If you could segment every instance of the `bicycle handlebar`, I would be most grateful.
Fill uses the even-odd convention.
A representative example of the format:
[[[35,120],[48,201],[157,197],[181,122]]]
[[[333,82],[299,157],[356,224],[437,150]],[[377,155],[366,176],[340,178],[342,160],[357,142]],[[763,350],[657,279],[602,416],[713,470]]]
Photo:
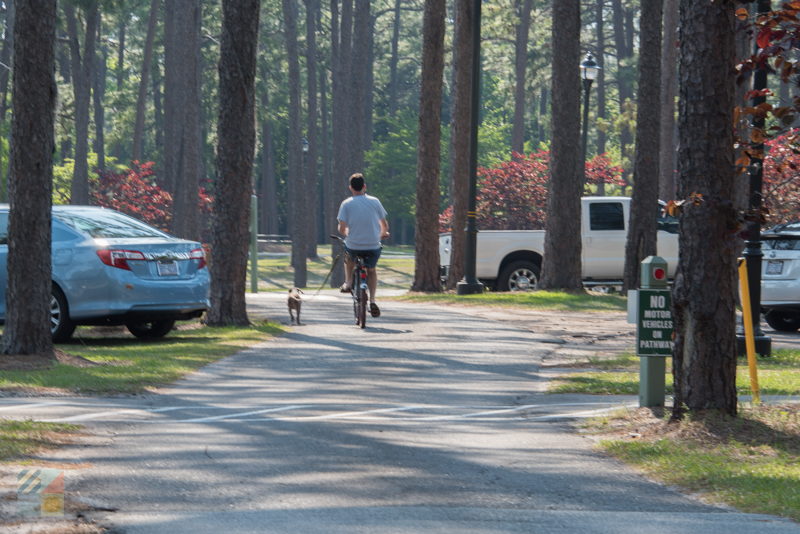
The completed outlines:
[[[329,237],[340,241],[344,246],[345,243],[345,238],[336,234],[329,234]],[[380,247],[383,248],[383,244],[381,242]]]

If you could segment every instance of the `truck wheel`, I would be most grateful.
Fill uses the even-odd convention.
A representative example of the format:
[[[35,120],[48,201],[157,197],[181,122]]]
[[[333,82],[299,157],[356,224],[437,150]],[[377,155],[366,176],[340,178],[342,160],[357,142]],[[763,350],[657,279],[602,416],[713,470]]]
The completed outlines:
[[[496,288],[497,291],[532,291],[536,289],[540,273],[540,267],[532,262],[523,260],[513,262],[504,268],[497,281]]]
[[[774,329],[781,332],[796,332],[800,327],[800,314],[795,312],[776,310],[770,310],[765,315],[766,322]]]

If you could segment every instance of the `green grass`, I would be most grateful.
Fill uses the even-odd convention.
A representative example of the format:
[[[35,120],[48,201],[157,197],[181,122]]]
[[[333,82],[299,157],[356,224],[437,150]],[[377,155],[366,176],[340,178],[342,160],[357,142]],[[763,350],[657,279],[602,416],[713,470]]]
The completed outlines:
[[[611,311],[623,311],[627,309],[627,298],[619,295],[596,293],[586,293],[576,294],[560,292],[541,291],[531,292],[504,292],[500,293],[490,292],[473,295],[457,295],[453,293],[429,294],[414,293],[394,298],[400,300],[446,304],[468,304],[475,305],[516,307],[547,310],[557,310],[601,313]]]
[[[80,427],[75,425],[24,421],[0,420],[0,461],[6,461],[10,459],[32,454],[42,449],[55,447],[63,443],[65,435],[72,434],[78,431]]]
[[[624,355],[606,362],[594,360],[585,365],[606,370],[571,373],[559,377],[549,388],[549,393],[578,393],[603,395],[618,394],[637,395],[639,390],[638,358],[632,355]],[[758,359],[758,378],[761,395],[800,395],[800,350],[776,350],[771,357]],[[751,394],[749,371],[746,359],[740,358],[737,368],[737,390],[740,395],[747,395]],[[670,367],[671,358],[667,358],[667,374],[665,378],[666,393],[672,394],[672,377]]]
[[[427,294],[410,294],[398,297],[391,297],[392,300],[400,300],[446,304],[517,307],[547,310],[555,310],[593,312],[623,311],[627,309],[627,300],[625,296],[592,292],[581,294],[541,291],[520,293],[488,292],[478,295],[457,295],[453,293]],[[414,276],[414,248],[410,246],[385,246],[378,265],[379,288],[410,289]],[[290,256],[287,252],[291,247],[285,246],[283,254],[262,255],[258,262],[258,290],[270,291],[285,290],[293,286],[294,271],[290,264]],[[331,269],[331,245],[319,245],[318,250],[318,257],[307,261],[307,289],[315,289],[320,287]],[[330,288],[330,280],[324,285]],[[251,287],[248,279],[247,288]]]
[[[397,257],[413,255],[414,251],[411,246],[393,246],[385,247],[378,265],[379,287],[397,289],[410,289],[413,280],[414,264],[414,257]],[[259,290],[285,290],[293,286],[294,271],[290,264],[290,258],[289,254],[279,255],[260,256],[258,263],[258,284]],[[318,250],[318,258],[307,260],[307,289],[315,289],[320,287],[331,269],[331,245],[319,245]],[[250,287],[249,277],[246,287]],[[330,280],[325,286],[330,288]],[[338,286],[340,281],[335,281]]]
[[[708,413],[695,420],[656,425],[657,431],[646,432],[637,439],[615,439],[601,441],[601,447],[619,459],[637,466],[659,480],[695,492],[702,492],[713,501],[726,503],[746,512],[773,514],[800,520],[800,464],[797,460],[800,449],[800,412],[796,405],[782,407],[766,406],[744,411],[735,419]],[[635,421],[630,429],[641,429],[642,421]]]
[[[274,324],[261,323],[250,327],[198,328],[173,331],[167,337],[154,341],[143,341],[120,331],[110,336],[104,332],[94,336],[80,336],[69,344],[57,345],[59,349],[72,355],[85,358],[98,365],[76,366],[57,363],[49,369],[28,371],[0,371],[0,389],[11,390],[44,390],[53,389],[79,393],[131,393],[140,392],[148,388],[173,382],[201,367],[264,340],[281,331],[280,327]]]
[[[589,357],[587,362],[580,366],[585,367],[589,367],[593,369],[608,370],[627,370],[638,369],[639,363],[639,358],[635,355],[631,353],[622,353],[613,358],[607,358]]]

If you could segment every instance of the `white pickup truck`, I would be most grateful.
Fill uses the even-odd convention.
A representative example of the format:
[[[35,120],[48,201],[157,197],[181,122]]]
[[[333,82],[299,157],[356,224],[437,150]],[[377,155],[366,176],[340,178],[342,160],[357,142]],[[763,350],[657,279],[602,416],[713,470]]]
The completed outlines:
[[[583,197],[581,204],[582,276],[586,285],[620,285],[623,278],[626,240],[629,220],[631,198],[625,197]],[[478,232],[476,252],[476,275],[483,283],[497,291],[534,290],[540,274],[544,249],[545,230],[488,230]],[[663,203],[654,207],[654,216],[658,217],[658,231],[657,240],[658,254],[668,262],[668,276],[673,277],[678,260],[678,223],[676,218],[662,214]],[[440,235],[439,248],[442,271],[445,275],[450,262],[451,233],[444,233]]]

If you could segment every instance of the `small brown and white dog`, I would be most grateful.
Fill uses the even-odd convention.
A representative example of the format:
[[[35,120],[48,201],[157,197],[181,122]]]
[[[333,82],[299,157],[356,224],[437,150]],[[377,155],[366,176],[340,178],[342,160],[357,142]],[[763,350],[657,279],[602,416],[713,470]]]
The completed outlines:
[[[288,296],[287,303],[290,316],[290,324],[295,324],[300,325],[300,317],[303,291],[297,287],[293,287],[288,292]],[[295,311],[296,313],[296,320],[295,317]]]

